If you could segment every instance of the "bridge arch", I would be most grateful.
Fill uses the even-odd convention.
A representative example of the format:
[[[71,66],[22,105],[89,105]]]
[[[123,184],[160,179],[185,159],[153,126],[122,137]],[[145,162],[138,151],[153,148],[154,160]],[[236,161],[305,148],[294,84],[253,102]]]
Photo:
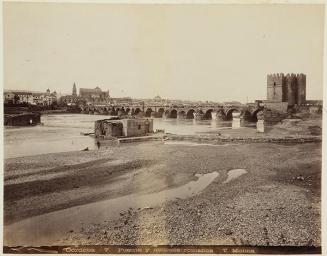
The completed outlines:
[[[235,112],[239,112],[241,111],[237,108],[231,108],[227,110],[226,113],[226,120],[232,120],[233,118],[232,113]]]
[[[213,111],[213,109],[208,109],[204,114],[203,119],[207,120],[211,120],[212,119],[212,115],[211,114]]]
[[[176,109],[172,109],[170,112],[170,118],[177,118],[177,113],[178,113]]]
[[[139,108],[135,108],[134,113],[136,115],[140,113],[141,111],[141,109]]]
[[[193,109],[189,109],[186,114],[186,119],[194,119],[194,114],[195,110]]]
[[[112,116],[116,115],[116,111],[114,107],[112,107],[109,111],[109,115],[114,115]]]
[[[145,113],[145,117],[151,117],[151,113],[153,112],[152,108],[147,108]]]
[[[121,108],[117,107],[119,108],[116,108],[115,113],[115,115],[117,115],[121,114]]]
[[[178,118],[183,119],[187,118],[186,117],[186,113],[185,110],[182,110],[178,111]]]
[[[248,122],[252,122],[253,120],[251,112],[248,110],[244,110],[241,115],[243,117],[243,121],[244,120]]]
[[[167,109],[165,112],[165,117],[168,118],[177,118],[177,110],[175,109]]]
[[[255,109],[252,113],[251,117],[253,122],[257,122],[258,121],[257,114],[261,111],[263,110],[261,109],[257,108],[259,109]]]

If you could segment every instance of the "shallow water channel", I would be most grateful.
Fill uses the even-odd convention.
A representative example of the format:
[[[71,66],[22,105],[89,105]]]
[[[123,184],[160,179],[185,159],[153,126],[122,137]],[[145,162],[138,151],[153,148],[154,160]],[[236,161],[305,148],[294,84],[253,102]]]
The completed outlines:
[[[247,173],[247,171],[243,169],[232,169],[227,172],[228,177],[227,178],[223,183],[228,183],[233,180],[241,176],[242,175]]]
[[[4,227],[4,244],[8,246],[18,245],[22,246],[27,245],[33,246],[50,244],[60,239],[71,230],[77,231],[84,225],[100,223],[118,218],[120,213],[129,209],[129,208],[138,209],[138,208],[145,209],[149,207],[154,207],[178,198],[183,199],[196,195],[202,191],[219,176],[219,172],[215,171],[214,172],[205,174],[196,174],[197,180],[191,181],[184,185],[175,188],[169,189],[154,193],[148,194],[133,194],[121,197],[74,207],[37,216],[20,221]]]

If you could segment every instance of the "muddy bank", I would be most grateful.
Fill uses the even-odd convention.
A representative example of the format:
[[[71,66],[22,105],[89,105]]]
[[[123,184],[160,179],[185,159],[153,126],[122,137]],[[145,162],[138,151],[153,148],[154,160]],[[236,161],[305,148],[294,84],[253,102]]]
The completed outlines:
[[[253,127],[243,127],[236,129],[226,129],[210,133],[190,135],[185,135],[167,134],[166,140],[177,141],[188,141],[200,143],[220,144],[225,143],[314,143],[322,141],[322,124],[321,119],[311,119],[307,120],[295,119],[285,119],[279,124],[272,126],[267,126],[264,133],[259,132]]]
[[[165,140],[178,141],[189,141],[193,142],[204,143],[219,144],[228,142],[245,143],[306,143],[321,142],[322,140],[321,136],[303,136],[305,135],[297,136],[291,136],[275,137],[277,136],[254,137],[232,136],[226,137],[219,135],[168,135]]]
[[[93,208],[91,215],[101,214],[101,218],[95,217],[90,223],[79,221],[58,240],[50,235],[41,242],[54,245],[63,244],[233,244],[248,245],[320,245],[320,201],[321,143],[313,143],[286,145],[261,143],[247,144],[200,145],[195,147],[191,145],[166,144],[161,142],[131,144],[97,151],[60,153],[38,156],[9,159],[5,162],[5,196],[4,200],[5,228],[5,245],[12,227],[21,221],[26,222],[40,215],[51,227],[51,214],[58,216],[58,210],[74,209],[78,220],[87,219],[88,211],[81,210],[92,203],[104,205],[111,200],[127,196],[138,198],[133,206],[122,207],[114,218],[100,207]],[[154,193],[166,193],[171,189],[178,188],[198,179],[195,174],[215,173],[219,174],[204,190],[197,194],[192,194],[185,198],[171,198],[154,205],[143,198]],[[227,182],[230,169],[242,169],[247,171]],[[35,240],[41,241],[41,235],[31,234],[30,229],[26,233]],[[61,231],[54,225],[51,232]]]

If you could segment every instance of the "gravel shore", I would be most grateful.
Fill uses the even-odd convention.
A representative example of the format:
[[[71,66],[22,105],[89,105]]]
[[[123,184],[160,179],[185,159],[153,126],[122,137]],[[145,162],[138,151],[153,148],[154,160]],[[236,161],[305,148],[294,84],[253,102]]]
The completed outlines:
[[[177,188],[197,179],[194,175],[216,172],[220,175],[201,192],[185,198],[176,198],[157,205],[146,207],[133,207],[122,210],[117,218],[109,218],[99,223],[96,218],[90,223],[84,224],[61,235],[61,239],[48,239],[47,244],[52,245],[92,244],[147,245],[172,244],[225,245],[281,245],[320,246],[320,227],[321,147],[319,142],[284,145],[271,143],[206,145],[168,144],[161,142],[149,142],[115,147],[103,147],[95,151],[60,153],[18,158],[7,159],[5,163],[4,188],[4,221],[5,227],[4,245],[15,243],[8,235],[11,225],[31,218],[75,206],[81,206],[94,202],[105,202],[109,199],[132,195],[144,195]],[[228,171],[234,169],[243,169],[248,172],[227,183]],[[31,234],[30,230],[25,231]]]

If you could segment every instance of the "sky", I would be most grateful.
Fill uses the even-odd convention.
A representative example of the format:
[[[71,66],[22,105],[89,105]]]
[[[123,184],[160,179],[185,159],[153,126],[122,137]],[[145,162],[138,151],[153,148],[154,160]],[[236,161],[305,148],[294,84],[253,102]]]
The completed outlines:
[[[323,5],[224,5],[217,4],[185,5],[150,5],[75,3],[40,3],[4,2],[3,7],[4,41],[4,89],[14,89],[44,91],[48,88],[63,94],[71,93],[74,81],[78,88],[94,88],[98,86],[104,90],[109,90],[112,97],[152,98],[157,95],[170,99],[250,102],[257,99],[266,99],[266,75],[272,73],[303,73],[307,75],[307,99],[322,99],[324,11]]]

